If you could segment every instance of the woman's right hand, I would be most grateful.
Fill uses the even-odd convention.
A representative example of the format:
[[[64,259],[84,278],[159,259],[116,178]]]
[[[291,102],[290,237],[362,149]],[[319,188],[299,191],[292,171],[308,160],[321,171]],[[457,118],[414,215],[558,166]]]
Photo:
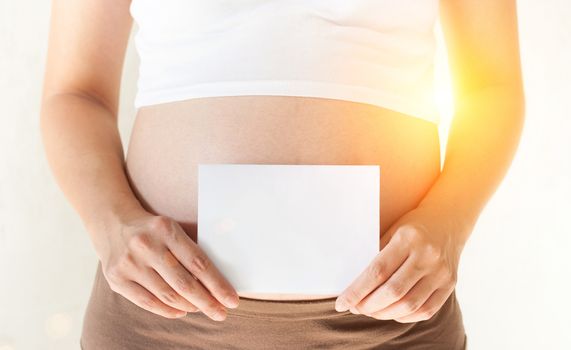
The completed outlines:
[[[157,216],[146,213],[125,221],[103,234],[106,243],[98,252],[102,265],[102,271],[111,289],[142,308],[168,318],[176,318],[185,316],[187,312],[201,311],[213,320],[222,321],[226,316],[226,310],[224,306],[232,308],[238,306],[239,298],[235,290],[194,241],[188,236],[177,222],[165,216]]]

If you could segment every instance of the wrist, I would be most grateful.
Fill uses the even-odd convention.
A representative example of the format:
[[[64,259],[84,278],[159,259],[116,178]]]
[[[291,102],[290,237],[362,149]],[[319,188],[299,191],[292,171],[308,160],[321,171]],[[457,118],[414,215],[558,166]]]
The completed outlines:
[[[100,252],[106,246],[109,237],[115,235],[119,235],[123,226],[129,222],[137,218],[152,215],[144,209],[138,200],[131,195],[115,196],[112,202],[108,202],[99,206],[97,210],[93,210],[89,216],[83,219],[84,225],[97,251]]]
[[[422,212],[430,219],[426,219],[427,225],[435,226],[431,228],[432,234],[439,233],[446,236],[449,245],[460,254],[470,235],[477,221],[477,215],[469,211],[463,209],[462,206],[451,205],[441,202],[437,203],[421,202],[419,206],[415,209]]]

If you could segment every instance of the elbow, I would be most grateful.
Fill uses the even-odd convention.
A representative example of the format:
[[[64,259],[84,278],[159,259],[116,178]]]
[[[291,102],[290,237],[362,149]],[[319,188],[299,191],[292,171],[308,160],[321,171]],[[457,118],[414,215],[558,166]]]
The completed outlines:
[[[515,136],[516,140],[516,145],[519,144],[523,131],[526,119],[526,100],[525,91],[522,85],[516,85],[516,87],[511,90],[509,95],[511,103],[509,104],[508,111],[509,115],[511,119],[509,123],[512,132]]]
[[[526,106],[526,96],[525,89],[523,84],[524,83],[520,81],[516,86],[514,93],[514,98],[516,105],[517,109],[523,118],[525,116]]]
[[[517,126],[521,129],[523,126],[526,116],[526,101],[525,90],[522,82],[519,79],[517,83],[507,84],[502,84],[502,91],[501,95],[504,100],[504,109],[507,114],[511,118],[510,125]]]
[[[514,117],[519,123],[520,129],[522,129],[526,118],[526,105],[527,101],[523,84],[519,84],[517,87],[513,97],[514,103]]]

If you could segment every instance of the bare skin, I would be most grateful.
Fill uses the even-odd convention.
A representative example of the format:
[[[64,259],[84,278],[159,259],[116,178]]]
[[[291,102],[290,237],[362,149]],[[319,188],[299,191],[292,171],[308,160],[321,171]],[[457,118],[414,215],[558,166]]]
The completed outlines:
[[[225,319],[225,307],[235,307],[237,303],[225,299],[237,293],[196,243],[196,175],[196,164],[205,162],[287,164],[377,164],[381,166],[381,252],[338,298],[338,306],[375,318],[411,322],[429,318],[440,308],[454,288],[459,257],[479,214],[505,174],[517,146],[523,121],[523,91],[521,82],[514,1],[441,0],[441,13],[453,76],[456,112],[449,138],[443,172],[439,170],[439,143],[435,124],[375,106],[345,101],[304,97],[268,96],[247,96],[203,98],[144,107],[138,113],[127,155],[122,148],[117,127],[119,88],[124,54],[132,22],[128,12],[129,1],[93,0],[82,1],[54,0],[41,111],[41,128],[46,154],[56,181],[85,224],[111,288],[145,310],[171,318],[200,310],[216,321]],[[239,294],[243,297],[266,299],[316,299],[334,295]]]
[[[381,166],[382,177],[380,188],[382,198],[380,206],[381,234],[397,218],[416,206],[439,173],[439,149],[437,129],[433,123],[373,106],[336,100],[280,96],[236,96],[196,99],[141,108],[136,118],[127,155],[126,167],[131,186],[147,211],[173,218],[196,242],[197,233],[197,163],[313,164],[377,164]],[[336,296],[328,295],[239,293],[250,298],[281,300],[316,299]]]

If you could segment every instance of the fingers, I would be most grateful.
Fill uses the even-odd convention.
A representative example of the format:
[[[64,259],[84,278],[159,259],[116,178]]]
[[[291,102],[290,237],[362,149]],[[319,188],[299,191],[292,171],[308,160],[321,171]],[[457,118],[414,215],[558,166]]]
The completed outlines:
[[[226,310],[198,280],[192,277],[191,273],[174,257],[169,249],[164,248],[159,261],[153,260],[151,267],[155,269],[162,278],[179,294],[201,310],[201,311],[214,320],[219,321],[224,320],[226,316]]]
[[[423,276],[425,274],[424,270],[418,267],[416,258],[409,257],[392,275],[373,292],[360,301],[355,307],[359,313],[370,314],[379,310],[383,309],[404,297]]]
[[[111,289],[145,309],[170,318],[185,312],[201,311],[214,320],[221,321],[227,316],[223,302],[229,307],[236,307],[239,300],[238,295],[230,284],[215,267],[205,254],[173,219],[163,216],[150,216],[127,223],[121,229],[122,234],[113,236],[113,240],[109,246],[110,250],[103,260],[103,273]],[[232,302],[226,300],[229,295]]]
[[[189,312],[194,312],[198,311],[198,308],[179,294],[168,284],[165,281],[153,268],[144,268],[141,274],[137,275],[138,279],[134,281],[139,284],[155,295],[160,300],[171,307]]]
[[[166,304],[160,300],[148,290],[137,283],[132,281],[126,281],[121,284],[116,284],[114,290],[138,306],[146,310],[170,319],[182,317],[186,315],[186,312],[172,307]]]
[[[369,314],[373,318],[386,320],[389,319],[393,319],[406,316],[415,312],[421,307],[438,287],[437,281],[431,277],[427,276],[420,279],[410,290],[404,297],[386,307],[379,309]]]
[[[195,242],[180,228],[177,229],[178,233],[175,240],[167,240],[166,244],[174,256],[193,276],[197,278],[218,301],[227,307],[232,308],[237,307],[239,300],[238,295],[232,286]]]
[[[385,282],[399,267],[406,259],[408,254],[405,245],[401,243],[399,237],[394,237],[377,255],[369,265],[356,279],[337,299],[335,307],[336,311],[345,311],[355,306],[364,298],[381,284]]]
[[[414,312],[406,316],[397,318],[394,320],[402,323],[415,322],[421,321],[429,319],[440,310],[451,294],[454,288],[441,288],[436,290],[426,301],[423,305]]]

